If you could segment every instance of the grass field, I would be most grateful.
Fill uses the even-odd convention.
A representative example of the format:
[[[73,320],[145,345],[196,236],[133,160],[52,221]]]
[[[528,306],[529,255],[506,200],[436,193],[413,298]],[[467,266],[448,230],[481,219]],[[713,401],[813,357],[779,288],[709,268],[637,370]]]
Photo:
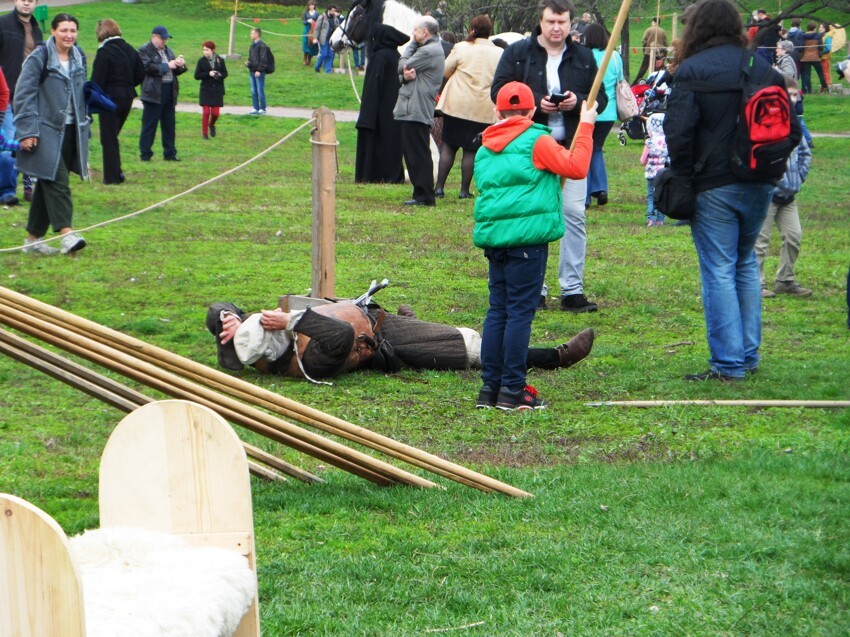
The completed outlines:
[[[673,407],[642,409],[586,406],[589,402],[617,399],[849,399],[850,343],[844,294],[850,252],[847,138],[818,138],[812,171],[799,200],[805,235],[797,272],[800,282],[816,292],[810,299],[781,297],[765,300],[763,362],[759,374],[738,385],[685,383],[680,376],[705,369],[707,357],[696,257],[686,228],[644,228],[645,189],[638,142],[606,145],[612,202],[588,212],[587,293],[601,306],[597,314],[578,316],[547,310],[534,319],[533,344],[558,344],[589,325],[598,333],[592,356],[573,369],[531,373],[530,380],[553,405],[546,413],[508,414],[472,409],[479,384],[476,372],[405,371],[391,376],[364,372],[340,378],[330,387],[243,372],[251,382],[504,480],[537,496],[525,501],[484,494],[438,478],[445,491],[378,487],[241,431],[244,438],[326,478],[325,485],[253,483],[263,629],[265,635],[421,635],[428,629],[470,626],[456,635],[845,635],[850,624],[850,523],[850,411],[745,407]],[[215,365],[214,345],[202,322],[209,302],[228,299],[249,310],[272,307],[281,293],[305,293],[311,285],[311,147],[305,131],[250,167],[160,209],[86,233],[89,246],[75,258],[43,258],[0,252],[0,284],[203,363]],[[454,198],[460,178],[456,168],[438,208],[412,211],[399,204],[410,194],[408,186],[353,185],[355,128],[339,125],[336,277],[339,296],[359,295],[371,279],[387,276],[393,284],[375,298],[389,308],[410,302],[422,318],[480,329],[487,303],[485,260],[470,243],[472,203]],[[53,515],[70,535],[97,525],[97,460],[119,412],[7,358],[0,358],[0,490],[27,498]],[[76,227],[85,227],[156,203],[245,161],[295,128],[301,121],[224,115],[215,140],[202,142],[197,116],[178,114],[180,165],[137,161],[140,114],[134,113],[121,136],[127,183],[119,188],[100,184],[100,145],[92,143],[92,182],[73,182]],[[130,41],[141,45],[145,25],[164,23],[175,35],[175,51],[209,37],[226,42],[226,12],[203,11],[199,2],[146,2],[137,4],[100,3],[74,8],[87,25],[108,14],[118,19]],[[356,108],[347,77],[318,77],[300,67],[295,46],[291,58],[277,54],[279,72],[268,81],[294,87],[274,94],[280,105]],[[816,132],[846,132],[846,98],[813,96],[807,100],[807,123]],[[26,209],[0,209],[0,249],[23,241]],[[229,103],[246,104],[247,79],[228,82]],[[547,282],[556,284],[557,246],[553,246]],[[766,272],[777,268],[778,237],[774,237]],[[182,84],[188,101],[195,83]]]

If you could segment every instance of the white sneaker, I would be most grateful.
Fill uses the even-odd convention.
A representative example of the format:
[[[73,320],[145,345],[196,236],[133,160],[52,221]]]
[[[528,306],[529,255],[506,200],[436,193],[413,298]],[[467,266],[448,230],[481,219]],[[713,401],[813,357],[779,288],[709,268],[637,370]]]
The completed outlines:
[[[265,115],[266,113],[266,109],[260,109],[257,114],[261,115]]]
[[[59,253],[59,249],[52,247],[45,243],[36,243],[42,240],[44,238],[40,238],[33,240],[26,238],[22,249],[24,253],[51,255]],[[35,243],[38,245],[30,245]]]
[[[256,109],[252,109],[249,114],[252,115],[256,115],[260,114],[260,111]]]
[[[61,253],[65,255],[73,253],[82,249],[86,246],[86,243],[82,236],[74,232],[70,232],[62,236],[61,243]]]

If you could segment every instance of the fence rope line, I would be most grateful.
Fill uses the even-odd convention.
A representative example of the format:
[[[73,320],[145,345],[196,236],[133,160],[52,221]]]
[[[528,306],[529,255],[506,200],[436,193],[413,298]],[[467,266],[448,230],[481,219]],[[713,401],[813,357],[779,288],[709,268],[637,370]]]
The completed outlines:
[[[115,218],[100,222],[84,228],[73,230],[80,233],[88,231],[132,218],[163,206],[220,180],[255,162],[287,141],[304,128],[317,122],[315,118],[310,118],[288,134],[264,150],[240,164],[224,172],[179,193],[137,211]],[[27,244],[28,247],[44,244],[61,239],[62,234]],[[23,246],[0,249],[0,253],[21,251]],[[312,140],[313,143],[319,143]]]
[[[268,34],[282,37],[302,39],[306,38],[306,34],[288,34],[280,33],[268,30],[263,27],[262,33],[264,35]],[[251,28],[252,29],[257,28],[255,24],[250,24],[239,19],[235,19],[235,22],[240,25]]]
[[[358,104],[362,104],[362,101],[357,89],[354,78],[351,62],[352,55],[346,55],[346,62],[348,70],[348,74],[351,82],[351,85],[358,103]]]

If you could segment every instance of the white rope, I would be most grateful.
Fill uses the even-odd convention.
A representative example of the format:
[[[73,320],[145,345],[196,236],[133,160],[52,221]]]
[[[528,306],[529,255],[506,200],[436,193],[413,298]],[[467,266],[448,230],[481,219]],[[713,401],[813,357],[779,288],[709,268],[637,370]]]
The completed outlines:
[[[264,35],[268,34],[283,37],[290,37],[294,38],[303,39],[307,34],[299,35],[287,34],[274,32],[263,28],[262,33]],[[257,28],[256,26],[242,21],[236,18],[235,22],[240,25],[248,27],[252,29]]]
[[[351,59],[352,55],[346,56],[346,61],[348,69],[348,73],[355,96],[358,102],[358,104],[362,104],[362,102],[355,83],[351,63]]]
[[[305,127],[316,122],[315,118],[306,121],[288,134],[258,154],[239,165],[171,197],[134,212],[80,229],[73,231],[83,233],[101,227],[137,216],[163,206],[224,178],[255,162],[288,140]],[[26,247],[44,244],[62,238],[61,235],[28,243]],[[0,253],[11,252],[23,250],[21,245],[16,247],[0,249]]]

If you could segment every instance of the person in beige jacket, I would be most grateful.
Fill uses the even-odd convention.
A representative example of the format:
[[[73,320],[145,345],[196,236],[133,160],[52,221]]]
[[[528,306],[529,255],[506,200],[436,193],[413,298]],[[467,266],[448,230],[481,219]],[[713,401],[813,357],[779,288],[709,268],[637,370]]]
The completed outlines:
[[[446,60],[444,75],[447,81],[438,101],[437,109],[443,116],[442,142],[435,193],[437,197],[443,197],[445,184],[459,148],[463,148],[460,199],[473,198],[470,190],[476,153],[480,143],[480,134],[495,121],[494,104],[490,97],[490,87],[503,50],[488,40],[492,32],[492,23],[486,15],[479,15],[472,19],[467,39],[455,45]]]

